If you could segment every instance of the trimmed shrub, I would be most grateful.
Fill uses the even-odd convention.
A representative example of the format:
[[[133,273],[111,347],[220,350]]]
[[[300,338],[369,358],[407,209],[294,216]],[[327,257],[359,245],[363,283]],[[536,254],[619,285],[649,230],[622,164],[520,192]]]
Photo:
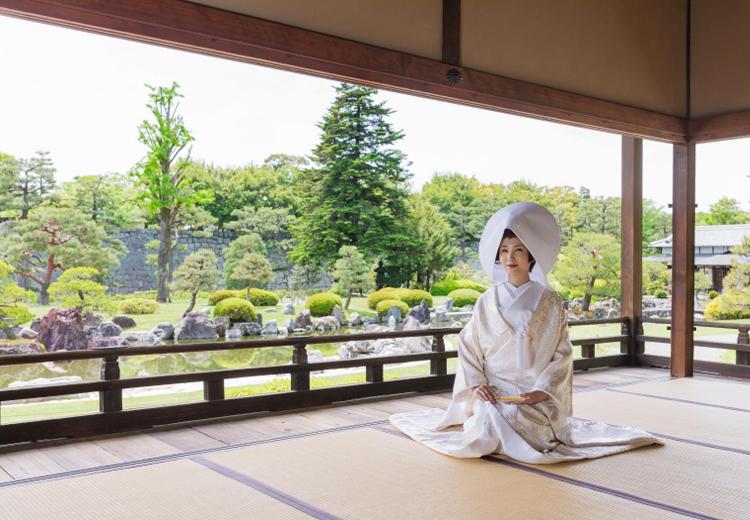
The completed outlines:
[[[704,310],[704,317],[709,320],[721,320],[744,319],[750,318],[750,294],[739,292],[723,294],[718,296],[709,303]]]
[[[668,297],[668,293],[663,289],[659,289],[655,292],[654,296],[657,298],[663,299]]]
[[[0,306],[0,319],[0,327],[10,325],[12,326],[21,325],[30,321],[34,318],[33,313],[24,305],[16,303],[16,304]]]
[[[376,310],[378,303],[383,300],[389,299],[393,299],[400,300],[400,297],[398,295],[398,289],[390,287],[385,287],[376,291],[369,293],[367,300],[368,306],[371,309]]]
[[[309,296],[304,307],[309,308],[311,316],[319,317],[331,315],[333,308],[337,305],[343,309],[343,302],[341,297],[332,292],[324,292]]]
[[[224,289],[220,290],[214,291],[208,294],[207,303],[211,306],[217,305],[221,301],[228,298],[244,298],[247,291],[239,290]]]
[[[138,315],[147,314],[153,314],[157,312],[159,308],[159,304],[158,301],[139,298],[130,298],[120,302],[119,307],[119,312],[125,314],[134,314]]]
[[[392,306],[396,306],[401,311],[402,317],[405,318],[409,311],[409,306],[404,302],[400,300],[392,299],[386,299],[381,301],[376,305],[376,310],[379,315],[382,315],[388,312],[388,311]]]
[[[277,305],[279,301],[279,297],[276,293],[262,289],[252,288],[250,290],[250,301],[253,305],[258,306],[273,306]]]
[[[405,303],[410,307],[414,307],[420,305],[421,301],[425,300],[427,306],[432,307],[433,303],[432,295],[427,291],[416,289],[397,289],[396,293],[399,299]]]
[[[462,279],[453,279],[449,278],[434,283],[429,292],[434,296],[445,296],[458,289],[470,289],[481,293],[485,291],[487,287],[472,280]]]
[[[466,305],[474,305],[481,294],[479,291],[471,289],[457,289],[448,294],[448,297],[452,299],[454,307],[462,307]]]
[[[713,289],[709,291],[708,294],[709,299],[713,300],[714,299],[718,296],[719,293],[715,290],[714,291]]]
[[[213,315],[219,317],[228,317],[233,322],[247,322],[254,321],[256,317],[255,307],[252,303],[242,298],[231,297],[222,300],[216,305],[213,311]]]

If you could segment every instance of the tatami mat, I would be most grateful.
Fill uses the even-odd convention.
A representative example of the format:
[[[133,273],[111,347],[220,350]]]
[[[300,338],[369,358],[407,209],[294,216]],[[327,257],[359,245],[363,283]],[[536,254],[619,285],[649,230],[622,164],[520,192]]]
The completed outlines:
[[[610,391],[639,394],[670,400],[673,399],[693,402],[695,404],[705,404],[720,407],[733,408],[750,411],[750,383],[690,378],[677,378],[665,381],[645,382],[621,388],[614,388]]]
[[[364,519],[401,518],[417,519],[470,518],[620,519],[681,518],[679,514],[583,487],[482,460],[461,460],[441,455],[410,440],[372,429],[360,429],[253,447],[206,456],[209,460],[238,472],[262,477],[264,482],[338,517]]]
[[[653,433],[689,439],[694,441],[714,444],[741,450],[750,450],[750,413],[741,412],[707,406],[603,390],[587,393],[574,394],[573,407],[574,415],[578,417],[623,425],[636,426]]]
[[[139,519],[220,520],[253,518],[258,519],[309,519],[308,515],[261,492],[189,460],[180,460],[171,462],[115,471],[28,484],[0,489],[0,519],[5,520],[126,520]]]

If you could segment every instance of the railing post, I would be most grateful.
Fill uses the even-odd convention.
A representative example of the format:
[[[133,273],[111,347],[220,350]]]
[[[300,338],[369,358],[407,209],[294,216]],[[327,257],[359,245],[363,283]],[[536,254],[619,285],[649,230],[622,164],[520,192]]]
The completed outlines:
[[[596,345],[595,343],[591,343],[589,344],[585,344],[581,345],[581,353],[583,358],[594,358],[595,356],[595,349]]]
[[[447,375],[447,361],[446,357],[441,359],[434,359],[430,361],[430,371],[431,375]],[[445,352],[445,346],[444,337],[442,334],[438,334],[433,337],[432,346],[432,352]]]
[[[291,391],[305,391],[310,389],[310,373],[308,368],[307,370],[308,358],[305,343],[295,343],[292,359],[292,363],[296,365],[304,365],[305,370],[292,372],[291,377]]]
[[[122,392],[122,388],[115,388],[99,391],[99,406],[100,412],[115,412],[122,411],[123,407]],[[107,381],[120,379],[120,369],[117,355],[113,354],[108,354],[103,359],[101,369],[101,379]]]
[[[383,363],[367,364],[366,367],[366,381],[370,383],[374,383],[383,382]]]
[[[224,378],[220,378],[218,379],[208,379],[203,381],[204,391],[204,400],[209,401],[223,400],[225,397]]]
[[[740,328],[738,334],[737,343],[741,345],[750,345],[750,337],[749,333],[750,329],[746,328]],[[736,359],[735,363],[738,365],[750,365],[750,352],[736,351]]]

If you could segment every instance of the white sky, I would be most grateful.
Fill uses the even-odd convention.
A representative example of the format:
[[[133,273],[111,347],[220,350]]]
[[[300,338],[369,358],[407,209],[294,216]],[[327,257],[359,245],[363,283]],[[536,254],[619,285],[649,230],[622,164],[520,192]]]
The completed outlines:
[[[308,155],[320,136],[316,125],[334,97],[333,82],[311,77],[0,16],[0,151],[20,157],[29,156],[39,149],[49,150],[62,181],[77,175],[127,171],[145,152],[137,137],[137,127],[146,116],[147,84],[168,85],[176,79],[185,97],[180,109],[196,140],[192,156],[219,165],[258,163],[272,153]],[[509,182],[523,178],[544,185],[586,186],[596,195],[619,195],[620,155],[619,136],[382,91],[380,95],[395,112],[392,118],[393,125],[407,134],[400,147],[409,156],[416,189],[437,172],[455,171],[472,175],[484,182]],[[697,154],[697,201],[701,211],[722,196],[736,197],[746,209],[750,207],[750,140],[737,140],[699,146]],[[665,205],[671,200],[671,145],[646,141],[644,156],[644,196]]]

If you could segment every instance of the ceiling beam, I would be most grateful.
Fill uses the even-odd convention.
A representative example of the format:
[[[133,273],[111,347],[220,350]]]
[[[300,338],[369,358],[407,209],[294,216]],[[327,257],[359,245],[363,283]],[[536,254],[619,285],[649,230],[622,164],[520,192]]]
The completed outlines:
[[[0,13],[225,58],[306,73],[334,80],[347,81],[440,100],[599,130],[676,143],[686,142],[688,125],[684,119],[466,68],[457,68],[459,82],[455,82],[455,66],[429,59],[180,0],[130,0],[126,2],[105,2],[93,0],[0,0]]]
[[[689,123],[689,128],[690,142],[695,143],[702,143],[723,140],[750,137],[750,110],[732,113],[693,119]]]
[[[461,20],[460,22],[461,8],[461,0],[443,0],[442,37],[442,61],[447,64],[458,65],[461,63],[460,42]]]

